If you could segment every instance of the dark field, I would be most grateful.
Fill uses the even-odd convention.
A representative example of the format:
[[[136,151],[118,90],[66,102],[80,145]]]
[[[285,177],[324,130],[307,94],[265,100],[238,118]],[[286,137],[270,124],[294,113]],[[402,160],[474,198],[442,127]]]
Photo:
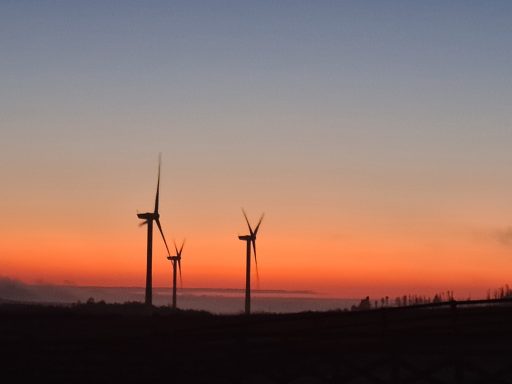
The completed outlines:
[[[172,312],[165,308],[147,309],[140,305],[82,305],[69,308],[5,304],[0,307],[0,341],[2,356],[1,372],[4,383],[30,380],[34,382],[49,379],[53,382],[146,382],[259,383],[512,383],[512,305],[507,303],[482,306],[423,308],[392,308],[369,311],[308,313],[282,315],[258,314],[249,317],[211,315],[204,312]]]

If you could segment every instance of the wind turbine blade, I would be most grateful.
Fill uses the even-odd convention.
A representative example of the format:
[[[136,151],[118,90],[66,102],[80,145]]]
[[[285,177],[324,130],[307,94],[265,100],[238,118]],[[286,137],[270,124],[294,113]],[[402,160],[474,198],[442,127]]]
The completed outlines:
[[[256,242],[254,238],[251,241],[254,253],[255,259],[256,257]]]
[[[169,256],[170,254],[170,252],[164,235],[159,219],[155,219],[156,223],[159,229],[164,242],[166,248]]]
[[[180,287],[183,288],[182,274],[181,263],[181,257],[180,257],[176,260],[178,260],[178,265],[180,281]]]
[[[183,240],[182,244],[178,253],[177,253],[180,258],[181,258],[182,251],[185,243],[185,240]]]
[[[261,216],[259,221],[254,231],[254,236],[256,236],[258,231],[263,219],[265,214],[263,213]]]
[[[253,247],[254,252],[255,266],[256,273],[258,288],[259,286],[259,272],[257,260],[256,249],[256,244],[254,240],[252,242],[251,240]]]
[[[253,231],[250,224],[245,211],[246,210],[242,209],[243,214],[247,223],[251,236],[253,236]]]
[[[158,213],[159,205],[159,192],[160,180],[161,162],[161,155],[159,155],[158,173],[157,188],[155,200],[155,206],[154,213]]]
[[[148,220],[144,221],[140,223],[139,224],[140,228],[141,227],[147,224],[148,222],[146,221]]]
[[[178,250],[175,240],[174,243],[174,247],[176,252],[176,256],[178,256]]]

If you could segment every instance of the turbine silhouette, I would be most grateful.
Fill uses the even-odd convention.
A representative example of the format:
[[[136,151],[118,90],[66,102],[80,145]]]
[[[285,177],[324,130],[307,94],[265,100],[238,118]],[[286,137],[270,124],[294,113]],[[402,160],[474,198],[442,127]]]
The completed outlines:
[[[172,308],[176,310],[177,304],[177,298],[176,293],[177,283],[176,285],[177,277],[177,269],[179,269],[180,280],[180,284],[182,284],[181,258],[182,253],[185,242],[184,239],[179,250],[175,242],[174,243],[176,254],[175,256],[168,256],[167,259],[171,261],[173,270],[173,283],[172,304]]]
[[[145,221],[139,225],[147,225],[147,261],[146,280],[145,303],[147,305],[152,305],[152,257],[153,235],[153,221],[156,222],[168,253],[170,254],[168,246],[159,220],[160,216],[158,211],[159,207],[159,194],[160,180],[161,160],[161,156],[159,156],[158,173],[157,189],[156,193],[154,211],[145,213],[138,213],[137,217]]]
[[[256,247],[256,239],[264,214],[262,214],[257,225],[254,230],[252,228],[250,224],[246,214],[244,210],[242,209],[243,214],[247,223],[249,229],[250,235],[238,236],[239,239],[246,242],[246,279],[245,302],[245,313],[248,315],[251,311],[251,245],[254,252],[255,265],[256,269],[257,280],[259,281],[259,276],[257,260]]]

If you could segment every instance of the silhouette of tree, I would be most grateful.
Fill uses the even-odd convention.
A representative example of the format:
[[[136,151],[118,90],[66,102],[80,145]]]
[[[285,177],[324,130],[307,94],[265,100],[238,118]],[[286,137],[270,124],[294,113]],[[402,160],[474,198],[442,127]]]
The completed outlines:
[[[361,300],[358,306],[353,305],[351,308],[352,311],[363,310],[367,310],[371,309],[371,304],[369,296],[367,296],[367,297]]]

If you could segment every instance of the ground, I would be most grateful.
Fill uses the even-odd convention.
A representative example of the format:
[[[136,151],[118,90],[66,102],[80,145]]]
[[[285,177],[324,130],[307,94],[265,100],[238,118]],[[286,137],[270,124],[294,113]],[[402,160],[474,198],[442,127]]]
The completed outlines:
[[[68,307],[54,307],[5,304],[0,306],[0,342],[3,363],[2,376],[12,381],[49,379],[54,382],[144,382],[257,383],[512,383],[512,370],[509,365],[512,348],[512,306],[507,304],[470,307],[408,308],[393,308],[355,312],[316,312],[283,315],[267,314],[219,316],[203,312],[181,311],[174,312],[166,308],[147,308],[141,305],[115,305],[93,304]]]

